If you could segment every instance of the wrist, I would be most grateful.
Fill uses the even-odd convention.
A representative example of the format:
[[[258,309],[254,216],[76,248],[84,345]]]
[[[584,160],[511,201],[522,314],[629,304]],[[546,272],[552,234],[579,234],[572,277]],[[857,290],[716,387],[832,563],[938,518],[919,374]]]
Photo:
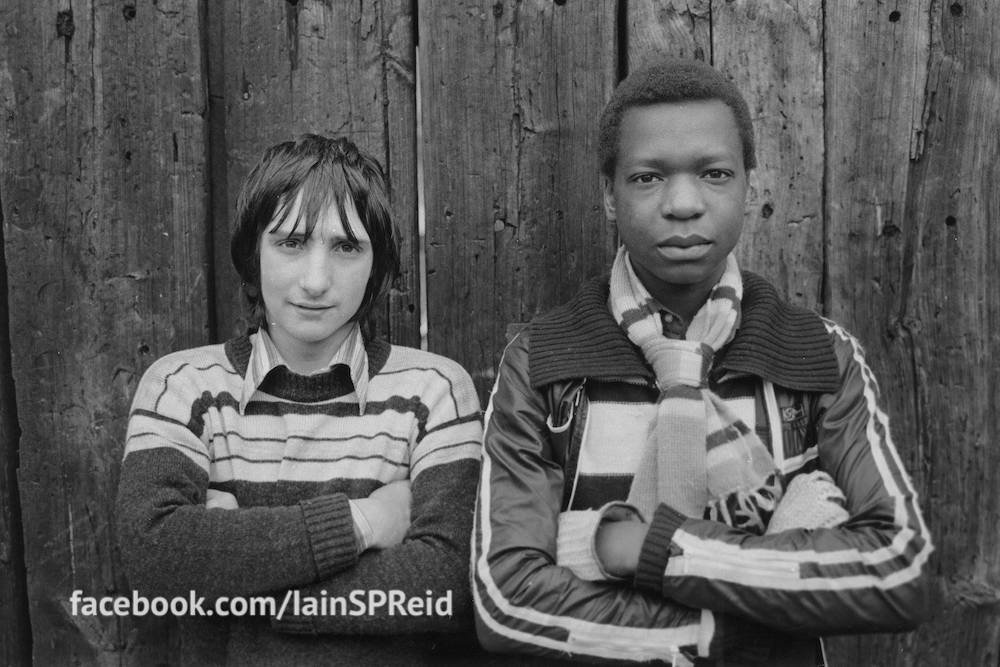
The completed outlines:
[[[663,579],[669,558],[674,534],[687,519],[686,516],[665,504],[660,504],[654,513],[643,543],[640,548],[639,561],[635,574],[634,583],[636,587],[661,595],[663,594]]]
[[[354,532],[358,545],[357,553],[360,554],[375,545],[375,538],[374,531],[363,509],[364,499],[357,499],[355,500],[349,500],[352,518],[354,523]]]
[[[334,573],[354,564],[357,558],[357,549],[349,502],[344,494],[336,493],[304,500],[299,503],[316,565],[318,579],[324,579]]]

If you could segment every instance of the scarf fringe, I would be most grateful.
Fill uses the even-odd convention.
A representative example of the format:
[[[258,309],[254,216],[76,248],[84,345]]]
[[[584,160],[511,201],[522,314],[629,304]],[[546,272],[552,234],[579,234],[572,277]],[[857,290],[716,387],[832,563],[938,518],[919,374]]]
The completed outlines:
[[[784,482],[780,473],[775,472],[769,475],[763,486],[756,489],[741,489],[734,491],[723,497],[712,499],[706,509],[704,518],[724,523],[732,527],[763,535],[783,495]]]

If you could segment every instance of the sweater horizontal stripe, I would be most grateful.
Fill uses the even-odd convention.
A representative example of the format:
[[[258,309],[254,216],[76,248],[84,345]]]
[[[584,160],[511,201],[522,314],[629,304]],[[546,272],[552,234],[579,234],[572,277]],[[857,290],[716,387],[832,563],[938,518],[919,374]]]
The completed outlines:
[[[460,367],[433,354],[395,346],[370,380],[364,414],[360,414],[356,398],[351,391],[308,404],[282,398],[290,393],[298,397],[308,390],[296,380],[291,387],[276,381],[288,375],[287,368],[268,376],[241,414],[237,398],[243,379],[222,345],[177,352],[158,361],[150,370],[151,377],[161,378],[144,387],[134,404],[126,453],[165,446],[174,447],[208,472],[213,482],[246,481],[321,481],[325,479],[373,479],[383,483],[416,475],[424,468],[466,458],[478,459],[479,412],[459,409],[459,396],[468,387],[458,387],[450,371]],[[339,366],[328,373],[338,388],[344,383]],[[309,377],[317,387],[323,384],[324,378]],[[435,402],[435,417],[431,418],[431,399]]]
[[[626,498],[635,472],[639,467],[649,427],[656,415],[658,392],[652,387],[635,382],[594,381],[587,382],[586,391],[589,403],[577,467],[576,486],[571,510],[596,509],[609,502]],[[768,446],[771,441],[769,424],[760,417],[755,394],[756,379],[743,377],[712,387],[747,427],[756,431]],[[695,406],[703,410],[700,403]]]
[[[345,365],[313,376],[298,376],[281,366],[270,369],[241,409],[238,401],[252,349],[247,336],[226,343],[178,352],[159,359],[145,372],[133,399],[117,505],[121,551],[130,583],[145,595],[180,595],[192,590],[208,598],[270,594],[296,588],[305,596],[348,594],[354,590],[401,590],[413,596],[452,594],[454,617],[394,617],[384,614],[365,618],[286,616],[287,629],[303,626],[313,632],[349,634],[363,624],[367,633],[390,634],[465,630],[470,617],[467,572],[471,512],[481,453],[481,417],[474,385],[465,370],[448,359],[423,351],[367,340],[368,384],[363,411]],[[350,499],[361,499],[397,479],[410,482],[410,526],[399,544],[358,554]],[[196,637],[189,644],[239,661],[245,638],[236,643],[206,621],[186,626]],[[255,626],[254,637],[263,653],[282,637],[271,628],[274,618]],[[384,662],[398,656],[390,644],[368,642],[368,653]],[[238,508],[218,510],[207,502],[228,493]],[[198,665],[207,657],[199,652],[190,661]],[[245,627],[234,618],[230,630]]]

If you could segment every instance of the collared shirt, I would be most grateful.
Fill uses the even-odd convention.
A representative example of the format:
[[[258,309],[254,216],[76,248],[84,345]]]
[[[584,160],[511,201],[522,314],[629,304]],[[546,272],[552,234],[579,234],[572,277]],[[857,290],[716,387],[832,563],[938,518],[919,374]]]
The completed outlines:
[[[664,336],[673,339],[685,339],[688,323],[685,322],[683,318],[668,309],[657,302],[656,305],[661,321]]]
[[[269,373],[276,368],[287,365],[269,334],[264,329],[260,329],[250,337],[252,348],[242,388],[239,408],[242,415],[245,411],[246,407]],[[359,414],[363,415],[365,410],[369,378],[368,358],[359,324],[355,323],[347,337],[326,366],[327,369],[341,363],[348,367],[359,405]]]
[[[667,308],[654,297],[650,296],[650,301],[647,306],[653,311],[657,313],[661,321],[663,335],[667,338],[681,340],[685,339],[689,323],[684,320],[684,318]],[[610,294],[608,300],[608,308],[611,309]]]

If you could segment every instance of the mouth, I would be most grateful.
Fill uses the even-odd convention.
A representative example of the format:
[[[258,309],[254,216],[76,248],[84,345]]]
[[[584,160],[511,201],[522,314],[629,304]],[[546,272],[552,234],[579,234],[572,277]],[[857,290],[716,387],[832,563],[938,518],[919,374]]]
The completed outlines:
[[[699,235],[690,235],[686,236],[672,236],[657,244],[662,248],[675,248],[684,249],[703,245],[707,245],[712,242]]]
[[[335,307],[332,305],[305,304],[297,303],[292,303],[293,306],[298,309],[311,312],[319,312],[324,311]]]
[[[660,254],[666,261],[683,263],[700,261],[710,254],[713,246],[713,242],[698,235],[691,235],[687,236],[672,236],[657,245]]]

